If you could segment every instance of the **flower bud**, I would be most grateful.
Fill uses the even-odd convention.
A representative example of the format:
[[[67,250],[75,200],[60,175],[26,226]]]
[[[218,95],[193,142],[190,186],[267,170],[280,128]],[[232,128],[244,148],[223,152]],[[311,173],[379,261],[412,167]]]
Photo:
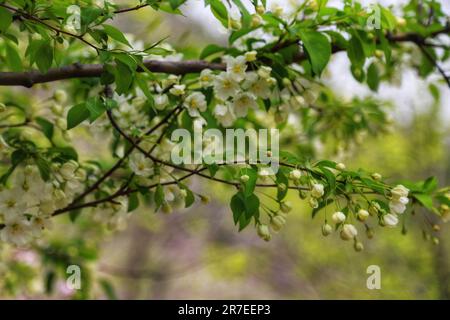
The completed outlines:
[[[443,203],[440,207],[441,217],[442,221],[445,223],[449,221],[450,221],[450,210],[448,206],[444,204]]]
[[[180,191],[180,195],[182,198],[186,198],[187,196],[187,191],[185,189],[181,189]]]
[[[319,5],[317,1],[318,0],[311,0],[308,2],[308,6],[312,9],[310,10],[317,11],[319,9]]]
[[[276,5],[273,9],[273,14],[278,17],[281,17],[283,13],[283,7],[282,7],[278,5]]]
[[[210,202],[210,198],[209,197],[204,195],[200,195],[201,202],[204,204],[208,204]]]
[[[271,228],[276,232],[277,232],[285,225],[286,221],[286,219],[281,215],[277,215],[271,219]]]
[[[79,169],[75,172],[75,174],[76,178],[81,181],[85,181],[87,176],[86,170],[85,170],[81,168]]]
[[[260,24],[261,26],[262,20],[261,16],[257,14],[253,14],[251,20],[251,26],[254,28],[258,27]]]
[[[67,128],[67,124],[66,119],[62,118],[58,118],[56,121],[56,126],[62,130],[66,130]]]
[[[433,227],[432,227],[435,232],[441,231],[439,230],[441,229],[440,226],[438,224],[434,224]]]
[[[374,215],[373,216],[377,215],[380,209],[381,209],[380,205],[376,202],[372,202],[370,206],[368,212],[369,210],[370,215]]]
[[[172,209],[171,205],[166,202],[163,203],[161,208],[163,213],[168,214],[172,213]]]
[[[405,19],[401,17],[396,17],[396,21],[398,26],[401,27],[407,26],[406,25],[407,23]]]
[[[377,51],[376,49],[374,53],[375,57],[377,57],[379,59],[381,59],[383,57],[384,53],[382,50],[377,49]]]
[[[433,244],[438,245],[439,245],[439,239],[436,237],[434,237],[432,238]]]
[[[369,216],[369,212],[367,210],[361,209],[360,209],[357,214],[358,219],[361,221],[366,221]]]
[[[336,169],[342,171],[346,169],[346,168],[345,164],[341,163],[337,163],[339,164],[336,164]]]
[[[169,104],[169,100],[167,95],[165,94],[161,94],[163,95],[157,95],[154,97],[155,107],[157,110],[161,110],[165,109],[165,107]]]
[[[230,22],[230,27],[235,30],[240,30],[242,27],[242,25],[240,21],[233,19],[231,19]]]
[[[264,14],[265,13],[265,9],[264,6],[260,5],[259,4],[256,8],[256,12],[260,15]]]
[[[324,195],[324,186],[321,184],[315,183],[317,184],[313,184],[311,192],[312,197],[316,198],[320,198],[321,197]]]
[[[331,234],[333,230],[332,226],[326,223],[322,226],[322,232],[323,236],[327,236]]]
[[[312,197],[309,200],[309,204],[313,209],[318,208],[318,202],[316,198]]]
[[[69,161],[64,163],[59,170],[59,172],[64,179],[66,180],[70,180],[74,178],[74,175],[75,171],[78,167],[78,163],[72,160]]]
[[[363,250],[364,249],[364,245],[359,241],[355,241],[354,246],[354,250],[357,252],[359,252]]]
[[[289,174],[289,178],[292,180],[297,181],[301,178],[301,171],[297,169],[292,170]]]
[[[24,169],[25,176],[26,175],[31,175],[34,171],[34,166],[32,165],[27,165]]]
[[[56,103],[52,105],[50,109],[51,110],[53,114],[60,116],[62,115],[64,110],[62,106],[59,104]]]
[[[245,55],[245,59],[247,62],[251,62],[256,60],[257,53],[258,52],[253,50],[253,51],[246,52]]]
[[[269,241],[271,238],[271,234],[268,226],[264,224],[259,224],[257,228],[257,233],[260,238],[266,241]]]
[[[377,181],[379,181],[383,178],[382,177],[379,173],[374,173],[371,175],[372,179],[373,179]]]
[[[53,99],[58,103],[62,104],[66,102],[67,100],[67,93],[63,90],[59,89],[55,91],[53,95]]]
[[[350,240],[356,237],[357,235],[357,229],[351,224],[344,224],[340,234],[342,240]]]
[[[391,190],[391,194],[393,198],[398,199],[402,198],[403,197],[408,197],[409,191],[409,189],[408,189],[402,185],[397,185]]]
[[[284,86],[288,87],[292,85],[292,83],[290,79],[286,77],[285,76],[282,80]]]
[[[257,72],[260,77],[264,79],[265,79],[269,78],[271,74],[272,68],[267,66],[261,66],[258,70]]]
[[[302,199],[306,199],[307,197],[307,192],[303,190],[299,190],[299,197]]]
[[[184,94],[185,92],[185,85],[174,85],[169,91],[170,93],[176,96],[180,96]]]
[[[288,213],[292,210],[292,206],[291,206],[290,202],[282,202],[280,205],[280,210],[284,213]]]
[[[398,223],[398,218],[396,215],[392,214],[387,214],[383,216],[382,222],[383,226],[390,227],[395,227]]]
[[[242,175],[240,178],[241,182],[245,183],[249,181],[250,177],[247,175]]]
[[[6,105],[4,103],[0,103],[0,113],[6,111]]]
[[[332,217],[332,221],[336,224],[344,222],[346,219],[346,217],[344,213],[339,211],[334,213],[333,213]]]

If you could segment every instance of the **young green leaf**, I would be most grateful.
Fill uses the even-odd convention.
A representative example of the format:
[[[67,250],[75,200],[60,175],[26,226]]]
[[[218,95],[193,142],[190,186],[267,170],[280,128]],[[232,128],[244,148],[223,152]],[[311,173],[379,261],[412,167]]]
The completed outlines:
[[[323,34],[317,31],[301,30],[300,33],[300,37],[302,41],[312,67],[313,74],[320,76],[322,72],[328,63],[330,59],[331,55],[331,45],[327,37]]]

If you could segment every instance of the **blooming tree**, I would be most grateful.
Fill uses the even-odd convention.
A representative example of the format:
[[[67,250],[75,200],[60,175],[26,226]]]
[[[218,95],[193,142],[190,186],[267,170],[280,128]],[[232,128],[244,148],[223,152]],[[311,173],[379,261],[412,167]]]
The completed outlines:
[[[363,250],[361,228],[371,239],[375,226],[394,227],[412,216],[416,207],[425,207],[429,213],[448,221],[450,200],[448,187],[439,189],[435,177],[419,182],[404,181],[397,183],[383,179],[382,175],[361,169],[355,170],[330,160],[316,160],[314,150],[299,151],[300,140],[335,139],[339,148],[383,131],[389,123],[384,104],[370,98],[343,101],[321,82],[321,76],[334,53],[345,52],[350,61],[352,76],[375,92],[381,82],[394,81],[403,67],[415,67],[423,78],[437,71],[450,88],[450,79],[441,66],[450,56],[449,39],[450,25],[438,2],[430,1],[412,1],[403,7],[403,17],[380,5],[364,7],[356,1],[344,0],[341,8],[327,6],[327,0],[300,1],[295,8],[267,7],[265,0],[204,0],[205,4],[228,33],[228,46],[208,45],[194,58],[186,60],[162,39],[155,43],[145,44],[122,32],[113,23],[116,17],[136,10],[157,10],[176,15],[182,13],[185,0],[142,0],[130,7],[123,7],[110,1],[79,1],[12,0],[0,2],[0,47],[1,59],[0,86],[20,86],[29,88],[51,83],[48,99],[32,106],[17,95],[7,93],[0,103],[0,148],[2,163],[0,202],[0,236],[3,243],[22,246],[35,242],[50,227],[55,216],[67,214],[75,224],[80,214],[93,216],[93,221],[113,227],[120,226],[141,203],[151,203],[156,212],[170,213],[173,208],[191,206],[195,201],[208,202],[208,197],[191,190],[189,180],[194,177],[229,186],[236,192],[230,200],[231,216],[240,231],[251,224],[262,239],[269,240],[287,221],[291,206],[285,199],[288,192],[295,192],[311,206],[313,217],[323,218],[322,234],[326,236],[336,231],[343,240],[351,241],[356,251]],[[223,133],[227,129],[279,129],[281,150],[277,155],[268,149],[266,156],[280,167],[275,171],[265,163],[248,161],[175,164],[171,156],[177,142],[171,139],[171,134],[180,128],[190,132],[200,128],[211,128]],[[106,165],[95,158],[88,160],[76,142],[80,138],[108,140],[114,163]],[[264,189],[274,189],[273,196],[260,191]],[[429,89],[436,95],[437,87],[433,84]],[[213,140],[204,140],[204,145],[214,144]]]

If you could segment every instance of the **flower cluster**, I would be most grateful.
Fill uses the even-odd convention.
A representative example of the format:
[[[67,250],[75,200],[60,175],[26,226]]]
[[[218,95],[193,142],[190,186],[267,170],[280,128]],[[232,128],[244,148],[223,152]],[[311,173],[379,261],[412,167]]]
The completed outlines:
[[[51,218],[52,214],[57,210],[65,207],[72,202],[74,198],[83,188],[83,183],[86,179],[86,173],[84,169],[80,168],[78,163],[74,161],[69,161],[62,164],[53,164],[51,180],[45,181],[43,180],[37,166],[33,165],[28,165],[22,170],[17,170],[13,178],[12,184],[11,188],[3,188],[0,192],[0,217],[4,225],[0,232],[0,236],[2,240],[20,246],[26,245],[34,238],[39,237],[45,229],[49,229],[52,225]]]
[[[216,103],[214,110],[214,115],[221,125],[225,127],[230,127],[237,118],[246,117],[249,109],[257,110],[258,106],[257,98],[265,99],[269,98],[273,86],[276,82],[275,78],[271,77],[271,68],[266,66],[261,66],[257,71],[247,71],[249,64],[256,59],[256,51],[251,51],[242,56],[232,57],[224,57],[226,64],[226,71],[215,74],[211,70],[207,69],[203,70],[199,77],[200,85],[204,88],[212,87],[214,92]],[[194,92],[185,99],[185,105],[189,113],[193,117],[199,117],[199,112],[206,111],[206,101],[204,95],[199,92]]]

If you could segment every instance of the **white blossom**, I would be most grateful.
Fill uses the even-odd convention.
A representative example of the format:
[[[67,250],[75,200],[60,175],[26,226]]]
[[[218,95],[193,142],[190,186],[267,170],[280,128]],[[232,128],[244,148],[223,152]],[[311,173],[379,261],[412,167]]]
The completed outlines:
[[[251,62],[256,60],[257,53],[258,52],[254,50],[252,51],[246,52],[244,56],[245,56],[245,59],[247,62]]]
[[[155,108],[158,110],[164,110],[169,103],[169,100],[167,95],[165,94],[159,94],[161,95],[156,95],[154,98],[155,104]]]
[[[205,69],[203,70],[202,70],[199,76],[199,80],[202,87],[208,87],[213,85],[214,75],[211,69]]]
[[[214,114],[215,117],[223,127],[231,127],[236,119],[236,117],[230,104],[231,103],[225,102],[227,103],[215,105]]]
[[[185,94],[185,90],[186,86],[184,85],[174,85],[169,91],[172,95],[179,96],[183,95]]]
[[[33,216],[30,221],[30,230],[33,236],[38,237],[42,234],[43,231],[47,229],[51,229],[53,225],[51,218],[51,216]]]
[[[225,101],[227,98],[232,97],[236,95],[240,89],[238,83],[232,79],[230,75],[224,72],[223,72],[214,78],[214,89],[216,96],[220,99]]]
[[[194,92],[188,96],[185,100],[183,105],[187,108],[188,112],[191,117],[197,117],[201,114],[198,113],[206,111],[207,107],[207,103],[204,95],[200,92]]]
[[[22,199],[23,193],[21,189],[16,188],[14,189],[6,189],[0,192],[0,213],[4,214],[5,218],[14,216],[25,213],[26,207],[26,203]]]
[[[340,235],[343,240],[350,240],[356,237],[358,233],[357,230],[354,225],[350,224],[344,224],[341,231]]]
[[[239,56],[235,58],[229,56],[226,60],[227,68],[227,73],[234,81],[239,82],[245,79],[245,72],[247,68],[246,59],[244,56]]]
[[[323,196],[324,194],[324,186],[322,184],[316,183],[317,184],[313,184],[311,192],[311,196],[315,198],[319,198]]]
[[[385,226],[390,227],[395,227],[398,223],[398,217],[394,214],[387,214],[383,216],[383,221]]]
[[[271,93],[270,85],[266,79],[262,78],[252,83],[248,89],[250,93],[251,93],[257,97],[264,99],[266,99],[270,97]]]
[[[237,95],[234,99],[232,103],[233,111],[234,109],[234,114],[238,117],[244,117],[247,115],[248,111],[249,108],[253,109],[257,109],[258,107],[257,103],[253,95],[249,93],[244,92]]]
[[[338,211],[334,213],[333,213],[332,217],[332,221],[336,224],[344,222],[346,219],[345,213]]]
[[[136,175],[141,176],[148,176],[152,174],[153,174],[154,170],[153,169],[153,161],[140,152],[134,152],[130,157],[129,165],[131,169]]]
[[[23,246],[27,244],[32,238],[29,221],[27,220],[25,216],[21,215],[15,215],[7,218],[5,216],[4,228],[0,232],[0,237],[2,241],[14,244],[18,246]]]
[[[270,77],[271,75],[272,68],[267,66],[261,66],[258,70],[257,72],[258,74],[261,78],[266,79]]]

